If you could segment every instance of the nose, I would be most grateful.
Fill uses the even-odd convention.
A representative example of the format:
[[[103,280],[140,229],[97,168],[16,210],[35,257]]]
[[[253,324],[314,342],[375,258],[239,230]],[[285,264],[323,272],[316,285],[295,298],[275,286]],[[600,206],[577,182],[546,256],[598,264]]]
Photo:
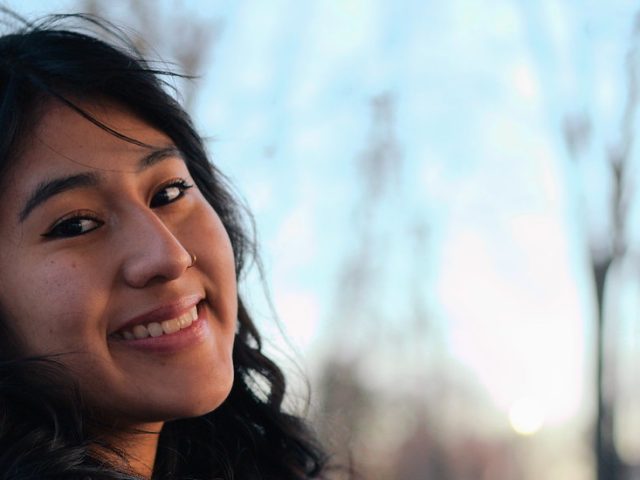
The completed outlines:
[[[156,282],[164,282],[176,279],[182,275],[191,264],[191,255],[175,235],[162,220],[151,211],[147,211],[128,219],[129,228],[123,228],[122,243],[125,255],[122,265],[122,271],[126,283],[135,288],[142,288]]]

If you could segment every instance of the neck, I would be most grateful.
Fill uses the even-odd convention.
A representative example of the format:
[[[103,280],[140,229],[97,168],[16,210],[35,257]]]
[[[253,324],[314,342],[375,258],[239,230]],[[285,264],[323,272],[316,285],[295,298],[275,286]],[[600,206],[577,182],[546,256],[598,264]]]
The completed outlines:
[[[159,422],[140,425],[116,433],[112,432],[106,435],[106,439],[109,444],[125,454],[125,460],[111,452],[105,452],[108,461],[112,462],[115,466],[131,472],[145,479],[151,479],[158,446],[159,436],[163,423]]]

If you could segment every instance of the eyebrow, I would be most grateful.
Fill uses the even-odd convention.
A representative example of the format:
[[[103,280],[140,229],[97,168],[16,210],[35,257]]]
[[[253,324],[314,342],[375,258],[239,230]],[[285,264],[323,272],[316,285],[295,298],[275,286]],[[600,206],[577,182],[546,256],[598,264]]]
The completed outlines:
[[[80,173],[56,178],[44,181],[38,184],[29,197],[19,214],[19,221],[23,222],[34,209],[56,195],[75,189],[99,185],[102,179],[101,174],[94,172],[82,172]],[[170,157],[175,157],[184,158],[179,150],[174,146],[164,148],[156,149],[141,158],[137,163],[136,172],[141,172],[158,163]]]

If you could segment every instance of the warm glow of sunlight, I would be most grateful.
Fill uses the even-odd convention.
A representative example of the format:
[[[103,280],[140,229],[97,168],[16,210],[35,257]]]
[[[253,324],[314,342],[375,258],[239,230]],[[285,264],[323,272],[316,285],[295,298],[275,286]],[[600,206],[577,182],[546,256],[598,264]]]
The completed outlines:
[[[509,419],[511,426],[515,432],[521,435],[532,435],[539,431],[544,423],[544,413],[542,407],[536,402],[529,398],[523,398],[516,401],[509,410]]]

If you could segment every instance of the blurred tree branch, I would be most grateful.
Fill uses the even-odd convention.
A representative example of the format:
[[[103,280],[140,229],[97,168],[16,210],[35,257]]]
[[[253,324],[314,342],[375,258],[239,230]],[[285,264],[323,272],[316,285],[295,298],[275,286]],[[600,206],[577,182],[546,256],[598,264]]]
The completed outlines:
[[[173,0],[168,12],[152,0],[127,0],[119,3],[117,7],[124,8],[127,14],[127,26],[135,29],[134,41],[140,52],[153,58],[158,57],[158,52],[178,66],[178,73],[192,77],[201,74],[206,65],[210,51],[214,47],[222,29],[221,21],[204,19],[192,16],[180,0]],[[116,14],[114,3],[106,0],[79,0],[79,6],[84,12],[106,18],[113,21]],[[189,110],[193,105],[197,91],[196,82],[185,82],[180,88],[184,107]]]

